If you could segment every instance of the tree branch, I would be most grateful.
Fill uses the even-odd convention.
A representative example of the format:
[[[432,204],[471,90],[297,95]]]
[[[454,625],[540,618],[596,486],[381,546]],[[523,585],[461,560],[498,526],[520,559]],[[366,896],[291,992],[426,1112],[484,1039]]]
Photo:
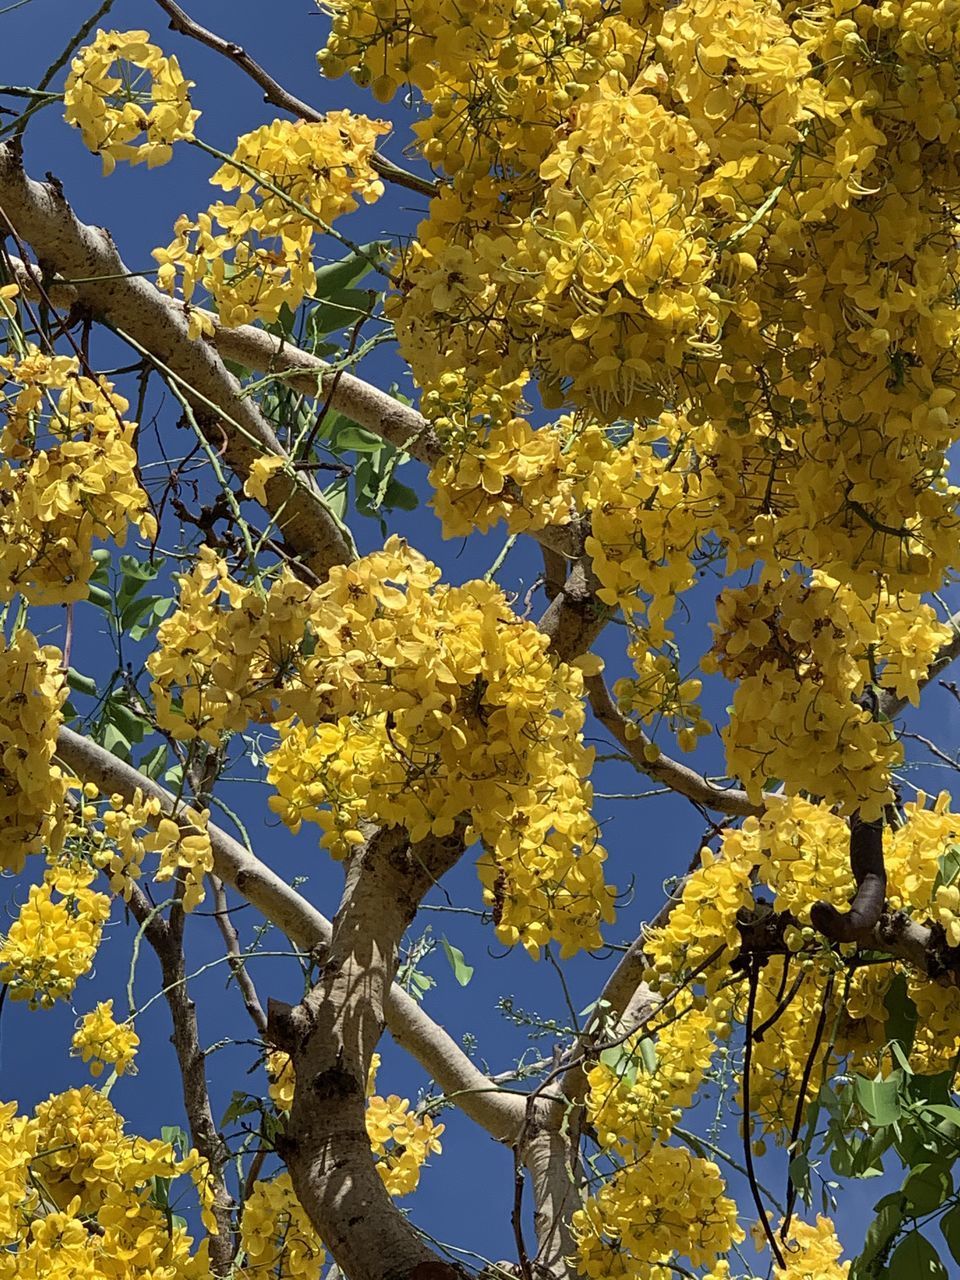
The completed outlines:
[[[177,901],[172,906],[170,924],[157,914],[139,887],[134,885],[129,901],[131,912],[141,926],[160,963],[164,996],[170,1011],[173,1029],[172,1041],[178,1060],[185,1109],[194,1147],[209,1163],[214,1185],[213,1213],[217,1222],[218,1234],[209,1238],[211,1269],[216,1276],[226,1276],[231,1269],[235,1252],[233,1212],[235,1206],[222,1174],[230,1154],[214,1121],[207,1083],[204,1054],[200,1045],[195,1003],[189,995],[182,939],[183,911]]]
[[[246,1009],[258,1032],[263,1035],[266,1030],[267,1018],[259,999],[254,982],[248,971],[240,949],[238,933],[231,920],[223,881],[217,875],[210,875],[215,908],[213,913],[226,947],[229,966],[241,992]]]
[[[333,368],[325,361],[254,325],[225,328],[214,313],[191,307],[213,325],[212,343],[221,357],[256,373],[281,375],[285,384],[305,395],[316,397],[329,395],[331,407],[430,468],[443,456],[443,447],[431,424],[416,410],[354,375]],[[554,554],[554,580],[562,583],[562,563],[582,555],[584,530],[579,519],[563,525],[550,526],[529,535]],[[73,285],[68,277],[51,276],[44,285],[46,297],[55,307],[67,310],[78,301],[77,286]],[[27,299],[39,300],[40,271],[17,257],[9,258],[14,277]],[[140,283],[174,313],[185,315],[184,304],[167,298],[147,282]],[[92,291],[102,280],[83,279]],[[278,443],[273,452],[283,452]]]
[[[201,418],[210,419],[210,405],[218,412],[226,442],[226,460],[244,478],[253,460],[265,454],[284,454],[274,432],[250,398],[239,396],[239,385],[211,346],[189,339],[184,309],[172,305],[152,284],[128,272],[108,232],[79,222],[56,183],[37,184],[24,174],[18,149],[12,144],[0,144],[0,209],[19,237],[32,246],[43,269],[75,281],[76,298],[98,319],[128,334],[176,377]],[[276,471],[266,483],[267,504],[287,542],[312,571],[322,578],[333,565],[348,562],[353,554],[342,529],[310,477],[283,471]]]
[[[500,1142],[510,1142],[523,1122],[523,1100],[501,1091],[465,1054],[450,1035],[430,1018],[419,1005],[396,984],[389,990],[386,1001],[387,1026],[398,1045],[410,1052],[456,1106]],[[220,827],[211,824],[209,830],[216,875],[235,889],[305,952],[326,946],[331,936],[331,923],[300,894]],[[174,797],[158,784],[95,743],[63,726],[58,735],[57,758],[82,780],[94,782],[105,795],[119,794],[129,801],[138,788],[144,796],[158,798],[168,814],[174,810]]]
[[[621,715],[602,677],[589,677],[585,682],[594,715],[625,749],[640,770],[678,793],[707,808],[733,816],[745,816],[762,812],[763,805],[754,804],[743,790],[716,786],[694,770],[671,758],[661,754],[655,761],[648,760],[643,752],[652,742],[641,729]]]
[[[856,893],[847,912],[841,913],[829,902],[819,901],[811,907],[810,917],[812,926],[833,942],[854,942],[864,939],[869,939],[882,914],[885,902],[887,880],[883,854],[883,818],[865,823],[855,813],[850,820],[850,862],[856,885]]]
[[[384,1026],[386,996],[396,972],[401,940],[427,890],[457,862],[464,848],[462,828],[445,837],[431,837],[412,847],[401,829],[378,830],[348,861],[344,891],[317,984],[296,1009],[270,1002],[268,1035],[293,1060],[295,1079],[294,1097],[285,1132],[277,1138],[277,1151],[288,1167],[298,1197],[343,1274],[361,1280],[455,1280],[462,1273],[435,1253],[391,1200],[376,1169],[365,1125],[365,1086],[371,1058]]]

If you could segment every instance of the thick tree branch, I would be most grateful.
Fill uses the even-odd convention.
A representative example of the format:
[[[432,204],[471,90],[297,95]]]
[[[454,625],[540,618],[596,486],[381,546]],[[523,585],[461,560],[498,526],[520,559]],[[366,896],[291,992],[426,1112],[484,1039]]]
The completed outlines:
[[[813,905],[810,915],[812,926],[832,941],[843,943],[869,939],[882,914],[885,903],[887,881],[883,853],[883,819],[864,823],[855,813],[850,820],[850,862],[856,885],[856,893],[848,911],[842,914],[830,902],[820,901]]]
[[[716,786],[694,770],[662,754],[654,762],[646,759],[645,750],[650,744],[650,740],[640,728],[621,715],[602,677],[596,676],[585,681],[592,710],[601,724],[610,731],[625,749],[640,770],[678,793],[707,808],[733,816],[745,816],[762,812],[763,806],[754,804],[743,790]]]
[[[462,830],[411,845],[402,830],[379,830],[352,857],[347,867],[346,884],[317,983],[297,1008],[270,1004],[268,1036],[292,1057],[296,1079],[294,1097],[285,1133],[277,1139],[278,1152],[290,1171],[297,1195],[342,1273],[356,1280],[452,1280],[461,1273],[435,1253],[391,1200],[376,1169],[365,1127],[365,1086],[371,1058],[384,1027],[386,995],[395,976],[401,940],[428,889],[456,863],[464,849]]]
[[[170,28],[176,32],[197,41],[234,63],[263,90],[265,101],[305,121],[316,122],[323,118],[323,114],[285,89],[238,44],[215,34],[192,19],[180,5],[171,0],[157,0],[158,4],[170,18]],[[434,196],[440,188],[438,183],[410,173],[394,164],[376,151],[371,162],[374,169],[380,176],[396,184],[428,196]]]
[[[613,613],[601,603],[595,593],[596,582],[587,557],[580,557],[573,565],[568,576],[538,622],[538,628],[550,638],[552,652],[560,659],[568,662],[587,652]]]
[[[453,1038],[396,984],[388,992],[386,1003],[387,1024],[396,1043],[411,1053],[451,1100],[498,1141],[511,1142],[523,1121],[523,1100],[503,1092],[469,1059]],[[226,832],[212,823],[209,829],[216,875],[234,888],[297,945],[306,951],[324,947],[331,937],[331,923],[300,894]],[[131,799],[136,790],[159,799],[168,813],[173,811],[174,799],[163,787],[88,739],[63,726],[58,735],[57,758],[79,778],[95,783],[102,793]]]
[[[30,243],[42,268],[74,281],[77,299],[98,319],[127,334],[178,380],[184,393],[195,406],[199,421],[209,421],[213,407],[226,440],[226,459],[234,471],[244,477],[257,456],[284,453],[273,431],[249,397],[240,397],[238,384],[212,346],[189,339],[186,315],[146,281],[129,273],[107,231],[80,223],[66,201],[57,182],[35,183],[24,174],[18,149],[12,144],[0,144],[0,236],[8,230],[4,217],[22,241]],[[266,484],[268,506],[289,545],[314,573],[323,578],[333,565],[349,561],[353,554],[347,537],[310,477],[277,471]]]

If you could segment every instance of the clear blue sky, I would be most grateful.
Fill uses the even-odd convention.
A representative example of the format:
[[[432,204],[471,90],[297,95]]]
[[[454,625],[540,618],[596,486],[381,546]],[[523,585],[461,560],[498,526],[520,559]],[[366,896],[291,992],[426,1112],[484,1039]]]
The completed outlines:
[[[25,163],[30,175],[56,174],[80,218],[109,226],[130,269],[149,269],[151,248],[168,242],[176,215],[195,212],[214,198],[206,181],[214,165],[204,154],[180,146],[173,164],[154,172],[122,165],[108,181],[55,106],[40,113],[27,132]],[[503,956],[491,932],[469,916],[426,911],[420,921],[455,939],[477,971],[467,989],[458,988],[439,954],[429,964],[438,984],[427,996],[428,1011],[458,1036],[469,1031],[478,1037],[480,1054],[495,1071],[509,1067],[526,1039],[495,1010],[499,995],[512,995],[518,1006],[566,1021],[566,1006],[555,971],[520,954]],[[438,1238],[495,1258],[514,1253],[509,1217],[512,1194],[512,1156],[452,1112],[446,1114],[445,1154],[426,1172],[412,1208],[416,1221]],[[408,136],[402,105],[382,108],[346,81],[324,82],[313,60],[329,22],[308,0],[275,0],[272,5],[191,0],[193,16],[243,45],[293,91],[322,109],[348,107],[395,119],[399,128],[384,150],[399,162]],[[610,939],[628,941],[661,903],[663,880],[686,869],[703,833],[704,821],[686,801],[672,796],[633,802],[599,799],[596,807],[610,852],[610,879],[622,888],[634,886]],[[229,151],[237,134],[274,118],[255,86],[212,52],[167,32],[165,16],[151,0],[117,0],[103,26],[147,29],[197,83],[193,101],[203,112],[198,131],[207,142]],[[3,1016],[0,1095],[29,1107],[50,1092],[85,1082],[86,1069],[66,1055],[75,1012],[64,1008],[33,1014],[9,1002]],[[35,84],[93,4],[30,0],[0,14],[0,80],[4,85]],[[309,876],[305,891],[328,916],[336,906],[340,873],[317,848],[315,828],[308,827],[295,839],[266,815],[266,791],[236,783],[223,792],[248,826],[260,855],[285,876]],[[138,1026],[144,1045],[138,1078],[120,1080],[112,1095],[132,1127],[151,1134],[182,1115],[164,1005],[159,1001]],[[390,523],[441,565],[447,580],[462,581],[486,571],[503,544],[503,530],[467,542],[442,540],[437,518],[424,506]],[[251,1035],[236,988],[226,990],[223,966],[208,970],[195,984],[204,1044]],[[111,994],[122,1009],[132,929],[117,911],[94,978],[77,988],[76,1013]],[[348,229],[355,240],[411,233],[425,208],[421,197],[393,188],[379,204],[356,215]],[[244,1043],[219,1049],[209,1061],[218,1115],[234,1089],[262,1090],[263,1075],[245,1075],[257,1052]],[[92,608],[79,609],[73,665],[101,679],[109,674],[110,655]],[[855,1253],[873,1203],[887,1187],[875,1182],[849,1186],[838,1219],[841,1236]],[[687,596],[692,617],[682,628],[681,643],[690,656],[703,651],[717,583],[710,579]],[[615,957],[582,957],[566,975],[577,1011],[595,997]],[[254,972],[262,995],[293,999],[299,995],[297,973],[287,960],[260,960]],[[412,1094],[424,1083],[419,1069],[385,1043],[381,1089]],[[957,705],[942,698],[912,720],[947,746],[957,740]],[[498,579],[507,590],[525,591],[541,569],[535,548],[519,546]],[[220,940],[211,920],[197,917],[190,928],[191,961],[198,967],[221,955]],[[468,858],[443,885],[454,905],[480,907],[479,883]],[[596,773],[596,788],[604,794],[645,791],[645,780],[620,765],[606,765]],[[371,381],[411,388],[402,367],[383,349],[361,370]],[[182,448],[174,428],[178,406],[155,395],[148,407],[172,452]],[[622,632],[613,625],[600,643],[613,676],[623,670]],[[145,955],[136,980],[141,1003],[157,986],[157,969]],[[717,684],[708,687],[705,711],[721,725],[727,692]],[[709,772],[721,772],[717,738],[706,743],[695,762]],[[353,523],[363,551],[377,545],[376,522],[358,520]],[[765,1160],[764,1178],[782,1188],[784,1164],[778,1155]],[[130,360],[109,340],[96,349],[102,364]],[[423,470],[411,463],[402,478],[427,496]],[[923,781],[931,791],[951,781],[947,773],[927,769]],[[735,1119],[730,1119],[725,1138],[739,1156]],[[741,1200],[747,1226],[754,1216],[744,1196]],[[252,910],[237,917],[252,924]],[[702,1106],[708,1122],[713,1103]]]

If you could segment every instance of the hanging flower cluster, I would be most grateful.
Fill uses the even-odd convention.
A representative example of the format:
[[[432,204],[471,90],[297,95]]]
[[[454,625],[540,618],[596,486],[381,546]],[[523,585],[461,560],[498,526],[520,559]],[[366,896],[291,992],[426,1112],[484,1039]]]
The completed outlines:
[[[406,827],[412,840],[448,835],[465,818],[467,841],[481,840],[480,876],[503,943],[522,942],[533,954],[552,937],[566,953],[600,944],[599,923],[612,918],[612,895],[602,878],[604,855],[590,810],[589,772],[593,754],[582,744],[582,673],[550,656],[547,638],[531,624],[519,621],[496,586],[484,582],[442,587],[437,569],[395,537],[382,550],[332,572],[327,582],[311,591],[285,573],[267,592],[236,584],[213,552],[203,552],[194,570],[181,578],[181,605],[158,629],[159,650],[150,658],[159,723],[177,736],[219,742],[220,734],[255,719],[278,725],[281,742],[268,757],[269,778],[278,791],[270,804],[295,831],[306,818],[323,827],[323,844],[340,857],[362,841],[362,822]]]
[[[182,297],[189,303],[199,286],[214,300],[222,324],[232,328],[256,319],[275,320],[284,304],[294,311],[314,289],[313,243],[316,232],[326,231],[335,219],[358,208],[358,198],[370,204],[382,194],[383,186],[370,164],[379,137],[389,131],[389,124],[336,110],[317,122],[275,121],[239,138],[231,159],[217,170],[209,181],[227,192],[238,191],[235,203],[216,202],[192,221],[184,214],[176,221],[175,238],[167,248],[155,250],[159,287],[173,293],[178,281]]]
[[[9,600],[17,592],[31,603],[56,604],[84,599],[95,564],[92,554],[94,540],[110,538],[122,546],[130,523],[146,538],[156,537],[156,525],[137,475],[136,425],[123,419],[130,405],[105,379],[91,376],[77,357],[46,354],[29,345],[20,356],[0,356],[0,412],[5,420],[0,438],[0,600]]]
[[[669,1271],[672,1260],[685,1257],[694,1266],[714,1266],[719,1256],[744,1239],[734,1201],[724,1194],[725,1184],[716,1163],[690,1154],[686,1149],[657,1144],[622,1168],[572,1217],[578,1246],[577,1265],[579,1272],[593,1280],[609,1280],[610,1276],[641,1280]]]
[[[74,1280],[150,1280],[160,1276],[176,1276],[178,1280],[211,1280],[206,1241],[191,1253],[192,1239],[181,1220],[171,1215],[154,1194],[155,1180],[169,1181],[186,1176],[194,1183],[205,1227],[215,1230],[207,1165],[195,1150],[179,1158],[169,1142],[125,1135],[123,1121],[106,1097],[87,1086],[57,1095],[38,1105],[32,1117],[18,1117],[15,1103],[0,1108],[4,1122],[0,1136],[0,1234],[5,1249],[0,1254],[0,1278],[18,1280],[22,1277],[62,1277]]]
[[[185,885],[180,901],[184,911],[190,912],[204,900],[204,877],[213,870],[214,859],[208,830],[209,810],[198,811],[188,806],[181,807],[174,816],[161,816],[163,808],[158,797],[145,797],[138,788],[129,802],[120,794],[113,796],[97,822],[95,806],[87,815],[87,831],[94,843],[92,862],[109,877],[111,891],[129,900],[133,886],[141,876],[143,860],[148,853],[160,854],[153,879],[159,884],[179,877]]]
[[[828,799],[848,814],[858,809],[866,819],[876,818],[891,798],[890,771],[903,755],[889,725],[877,722],[866,693],[874,686],[904,690],[914,697],[937,651],[952,634],[927,605],[908,600],[905,618],[896,602],[883,599],[871,606],[827,575],[815,572],[808,586],[799,575],[772,575],[746,587],[726,590],[719,596],[713,650],[701,664],[704,670],[719,670],[736,684],[729,726],[723,732],[729,773],[740,777],[752,798],[758,801],[766,778],[781,778],[790,793],[801,791]]]
[[[245,1256],[245,1275],[254,1276],[268,1274],[281,1275],[292,1280],[319,1280],[326,1260],[326,1252],[294,1190],[289,1173],[285,1171],[270,1179],[257,1181],[244,1205],[240,1229],[240,1246]]]
[[[176,58],[150,43],[147,31],[98,31],[95,39],[74,56],[64,89],[65,119],[80,130],[86,147],[102,158],[104,175],[110,175],[119,160],[135,164],[145,162],[151,168],[167,163],[172,158],[172,143],[194,137],[194,127],[200,113],[191,107],[189,91],[193,84],[183,77]]]
[[[114,1067],[118,1076],[136,1070],[133,1064],[140,1041],[130,1022],[119,1024],[113,1018],[113,1000],[98,1003],[94,1010],[81,1018],[72,1040],[72,1048],[90,1067],[91,1076],[98,1077],[106,1064]]]
[[[31,1008],[52,1006],[56,1001],[69,999],[79,978],[90,971],[101,940],[103,927],[110,914],[110,898],[89,888],[96,875],[96,868],[80,865],[55,865],[48,866],[41,884],[30,886],[27,898],[0,944],[0,980],[9,985],[11,998],[28,1000]]]
[[[0,867],[15,872],[22,870],[27,854],[38,852],[44,844],[57,844],[61,838],[60,821],[67,782],[53,761],[62,706],[67,695],[61,652],[52,646],[41,647],[32,633],[22,627],[7,644],[0,634],[0,756]]]

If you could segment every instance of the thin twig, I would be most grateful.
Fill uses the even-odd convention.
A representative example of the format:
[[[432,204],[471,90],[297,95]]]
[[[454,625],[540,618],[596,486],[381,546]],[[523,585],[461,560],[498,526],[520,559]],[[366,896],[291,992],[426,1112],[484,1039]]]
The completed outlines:
[[[230,917],[225,889],[221,879],[211,873],[209,880],[212,887],[215,906],[214,916],[227,948],[229,965],[241,992],[247,1011],[260,1034],[265,1035],[267,1027],[267,1018],[259,999],[255,986],[246,966],[239,944],[239,937]]]
[[[752,1062],[753,1034],[753,1024],[760,967],[758,957],[751,956],[748,973],[749,982],[745,1032],[745,1042],[742,1084],[744,1120],[743,1129],[743,1141],[746,1171],[753,1199],[757,1209],[763,1230],[778,1265],[781,1269],[785,1268],[784,1258],[769,1222],[761,1191],[755,1174],[750,1129],[751,1116],[750,1099],[750,1078]]]

